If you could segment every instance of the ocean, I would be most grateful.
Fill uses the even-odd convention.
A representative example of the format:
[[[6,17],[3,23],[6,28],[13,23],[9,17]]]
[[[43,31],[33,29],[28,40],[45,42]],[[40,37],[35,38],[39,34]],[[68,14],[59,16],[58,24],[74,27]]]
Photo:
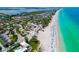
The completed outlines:
[[[60,40],[60,45],[61,51],[70,52],[79,52],[79,8],[74,7],[72,8],[68,7],[70,8],[62,8],[59,13],[58,20],[59,34],[60,37],[61,35]]]

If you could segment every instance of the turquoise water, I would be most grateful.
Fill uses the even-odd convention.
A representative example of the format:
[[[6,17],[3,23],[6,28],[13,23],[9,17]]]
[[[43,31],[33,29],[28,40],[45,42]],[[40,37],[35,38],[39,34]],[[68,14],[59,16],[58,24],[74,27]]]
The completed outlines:
[[[61,51],[72,52],[79,52],[79,8],[62,8],[59,13],[58,20],[59,31],[60,41],[60,45]]]

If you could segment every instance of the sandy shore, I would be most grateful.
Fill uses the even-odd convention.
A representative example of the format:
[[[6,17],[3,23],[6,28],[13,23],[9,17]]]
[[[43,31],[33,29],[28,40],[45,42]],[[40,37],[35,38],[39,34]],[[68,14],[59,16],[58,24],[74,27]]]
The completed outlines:
[[[39,32],[38,37],[37,37],[40,42],[41,50],[44,52],[51,52],[52,51],[51,46],[51,37],[52,39],[51,35],[51,31],[52,23],[52,19],[48,26],[44,29],[44,32],[42,31]]]
[[[59,34],[58,23],[58,19],[59,11],[57,11],[53,19],[54,20],[55,20],[54,24],[55,22],[55,33],[54,37],[55,43],[55,52],[59,52],[60,50],[60,45]]]
[[[58,33],[59,35],[58,30],[58,15],[59,11],[58,10],[54,16],[53,15],[49,24],[44,30],[44,32],[42,31],[39,32],[38,37],[37,37],[40,42],[41,48],[42,51],[45,52],[52,52],[50,51],[59,52],[60,50],[60,45],[58,44],[60,44],[59,40],[59,36]]]

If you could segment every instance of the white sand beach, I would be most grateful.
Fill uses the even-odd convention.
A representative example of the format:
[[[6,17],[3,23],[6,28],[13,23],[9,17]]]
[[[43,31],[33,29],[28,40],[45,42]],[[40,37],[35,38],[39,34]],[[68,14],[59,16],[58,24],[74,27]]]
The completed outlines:
[[[39,42],[40,40],[41,50],[44,52],[49,52],[54,51],[55,52],[60,51],[59,41],[58,28],[58,15],[59,11],[58,10],[54,16],[53,15],[49,24],[44,30],[44,32],[42,31],[39,32],[38,37]]]
[[[58,10],[53,18],[55,27],[54,29],[55,29],[54,33],[55,32],[54,38],[53,36],[54,42],[53,41],[54,44],[54,50],[55,52],[59,52],[60,50],[60,43],[59,36],[58,23],[58,19],[59,11],[61,10]]]
[[[50,21],[49,25],[44,29],[44,32],[42,31],[39,32],[38,37],[37,37],[39,41],[40,41],[41,49],[43,52],[51,52],[53,50],[51,49],[51,39],[52,37],[51,37],[51,27],[52,27],[52,20]],[[52,18],[51,18],[52,19]]]

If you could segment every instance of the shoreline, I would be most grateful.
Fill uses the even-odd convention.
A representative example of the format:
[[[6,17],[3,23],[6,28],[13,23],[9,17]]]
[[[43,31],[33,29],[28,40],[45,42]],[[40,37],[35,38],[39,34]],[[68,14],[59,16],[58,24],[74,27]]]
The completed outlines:
[[[42,31],[39,32],[37,36],[37,38],[40,42],[40,45],[42,52],[60,52],[60,41],[59,37],[58,24],[58,15],[59,11],[57,11],[55,15],[53,15],[49,24],[44,30],[44,32]]]
[[[55,52],[60,52],[60,43],[59,34],[58,23],[58,18],[59,10],[56,14],[56,18],[55,16],[56,20],[56,49],[57,51]]]
[[[40,45],[42,52],[51,52],[52,50],[51,45],[52,47],[51,42],[52,44],[51,38],[52,40],[51,31],[52,25],[53,21],[52,23],[52,17],[51,20],[47,27],[44,29],[44,33],[43,31],[39,31],[38,36],[37,34],[37,38],[40,42]]]

